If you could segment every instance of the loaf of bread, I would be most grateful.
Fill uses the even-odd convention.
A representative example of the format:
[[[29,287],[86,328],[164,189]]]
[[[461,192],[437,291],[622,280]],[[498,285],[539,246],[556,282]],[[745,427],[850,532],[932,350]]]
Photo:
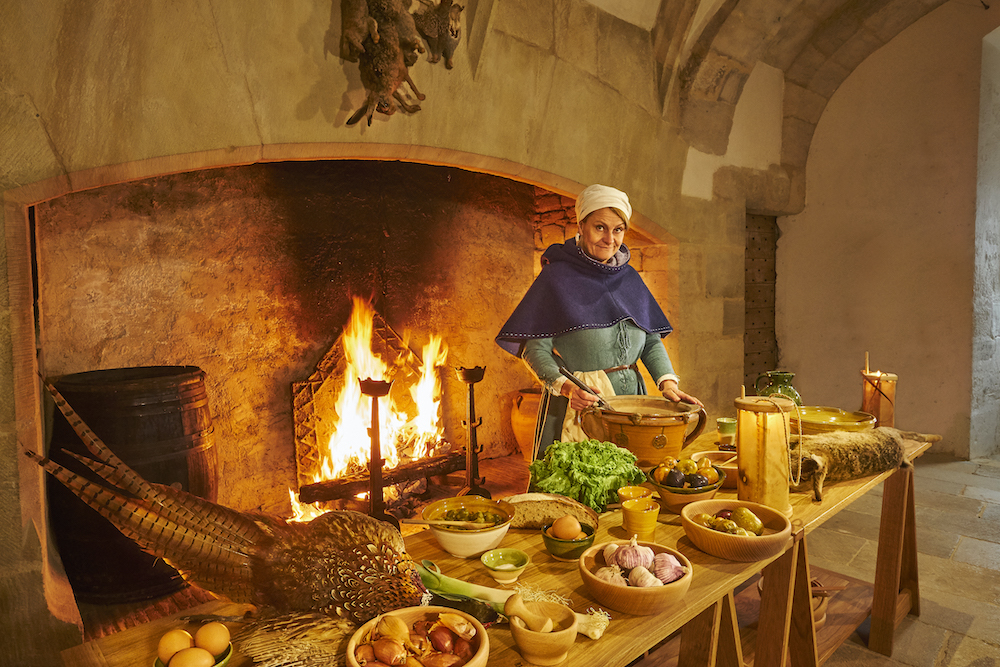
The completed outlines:
[[[503,500],[515,506],[516,512],[515,516],[510,524],[512,528],[543,528],[557,519],[568,514],[573,516],[583,524],[592,525],[596,531],[599,521],[598,514],[591,508],[575,500],[562,495],[546,493],[525,493],[503,498]]]

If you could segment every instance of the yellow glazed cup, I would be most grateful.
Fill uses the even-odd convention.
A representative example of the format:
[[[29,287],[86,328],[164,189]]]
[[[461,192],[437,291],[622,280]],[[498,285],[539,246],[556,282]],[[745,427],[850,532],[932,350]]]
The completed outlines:
[[[623,525],[629,537],[635,534],[640,541],[652,541],[660,509],[659,503],[651,497],[643,497],[626,500],[622,503]]]
[[[652,490],[646,487],[640,486],[626,486],[618,489],[617,491],[620,503],[632,499],[650,497],[652,494]]]

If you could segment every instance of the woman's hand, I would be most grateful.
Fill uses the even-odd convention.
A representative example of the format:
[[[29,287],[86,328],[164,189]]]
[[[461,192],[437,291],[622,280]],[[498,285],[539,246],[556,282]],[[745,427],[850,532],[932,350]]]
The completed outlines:
[[[676,402],[682,402],[689,403],[704,407],[703,403],[698,399],[680,390],[676,381],[668,379],[663,381],[660,387],[662,395],[669,400]]]
[[[569,407],[576,411],[581,411],[598,403],[597,397],[577,387],[573,383],[566,381],[561,388],[560,393],[569,398]],[[599,390],[591,386],[591,390],[596,394],[600,394]]]

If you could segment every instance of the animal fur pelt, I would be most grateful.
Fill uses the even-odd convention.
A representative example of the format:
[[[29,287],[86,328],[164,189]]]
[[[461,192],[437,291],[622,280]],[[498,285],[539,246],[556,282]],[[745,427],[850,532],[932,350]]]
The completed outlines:
[[[888,427],[881,427],[868,431],[857,432],[839,431],[823,434],[801,436],[801,449],[798,436],[793,437],[790,453],[790,470],[793,478],[797,476],[801,459],[801,482],[792,486],[794,490],[800,491],[811,487],[816,501],[821,501],[824,483],[857,479],[911,465],[906,458],[903,441],[934,442],[940,440],[942,436],[903,431]]]

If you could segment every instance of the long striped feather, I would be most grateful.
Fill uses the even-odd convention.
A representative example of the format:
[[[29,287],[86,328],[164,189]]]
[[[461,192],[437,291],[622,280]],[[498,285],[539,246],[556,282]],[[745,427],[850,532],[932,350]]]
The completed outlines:
[[[55,403],[89,451],[100,460],[93,465],[84,457],[76,457],[110,483],[119,487],[127,493],[157,504],[165,517],[177,523],[222,540],[248,544],[254,543],[259,531],[253,519],[238,512],[198,498],[192,494],[148,482],[117,456],[89,427],[70,405],[53,384],[46,382],[46,387],[52,395]]]
[[[167,520],[144,504],[142,500],[130,498],[113,489],[106,488],[82,477],[55,462],[26,450],[25,455],[37,463],[145,551],[162,558],[178,570],[186,580],[219,594],[223,594],[237,601],[252,602],[252,577],[251,564],[256,549],[242,545],[235,549],[223,542],[209,538]]]

